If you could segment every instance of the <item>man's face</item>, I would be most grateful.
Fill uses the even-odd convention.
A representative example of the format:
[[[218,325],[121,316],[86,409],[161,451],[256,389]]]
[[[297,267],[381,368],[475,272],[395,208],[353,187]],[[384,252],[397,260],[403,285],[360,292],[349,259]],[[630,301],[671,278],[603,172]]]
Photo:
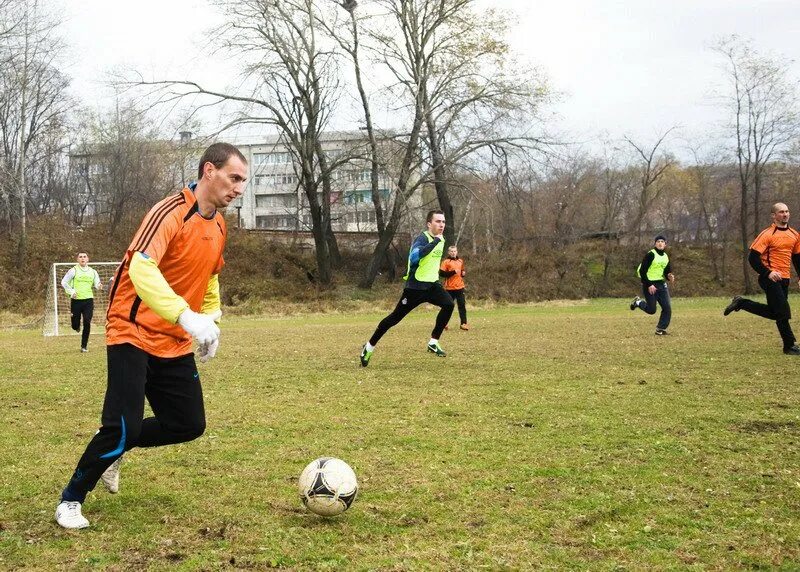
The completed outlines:
[[[444,230],[445,226],[445,218],[443,214],[434,214],[432,220],[427,223],[428,230],[430,234],[434,236],[438,236],[442,234]]]
[[[787,205],[783,204],[777,204],[772,214],[773,222],[777,225],[787,225],[789,220],[790,214],[789,210]]]
[[[238,197],[243,193],[248,171],[247,165],[235,155],[231,155],[225,164],[218,169],[211,163],[206,163],[204,175],[209,180],[209,198],[216,209],[227,207],[231,201]]]
[[[655,248],[659,250],[664,250],[666,246],[666,241],[662,239],[660,239],[655,241]]]
[[[79,265],[83,267],[87,265],[89,260],[88,254],[84,253],[79,253],[77,257],[77,261]]]
[[[452,246],[448,248],[448,256],[452,258],[457,258],[458,254],[457,247],[453,246]]]

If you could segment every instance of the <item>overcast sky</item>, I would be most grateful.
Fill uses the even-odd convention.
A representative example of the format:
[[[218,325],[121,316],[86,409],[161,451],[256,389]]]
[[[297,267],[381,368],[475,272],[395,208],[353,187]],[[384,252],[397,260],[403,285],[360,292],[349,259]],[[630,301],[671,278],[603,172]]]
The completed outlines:
[[[719,68],[721,61],[709,48],[718,37],[734,33],[753,39],[758,50],[780,54],[792,60],[800,59],[800,6],[796,0],[571,0],[548,1],[498,0],[490,3],[498,9],[514,11],[518,24],[512,32],[511,43],[521,56],[537,65],[549,76],[553,88],[564,94],[554,109],[562,119],[560,125],[578,139],[589,139],[604,133],[615,139],[627,134],[647,142],[669,127],[680,126],[682,136],[692,139],[712,131],[723,119],[711,96],[724,77]],[[109,2],[105,0],[66,0],[64,18],[66,38],[75,53],[71,70],[77,95],[87,101],[101,102],[108,92],[101,88],[106,71],[122,64],[159,77],[197,78],[223,86],[234,78],[222,64],[211,65],[202,54],[203,32],[219,18],[205,0],[138,0],[134,2]]]

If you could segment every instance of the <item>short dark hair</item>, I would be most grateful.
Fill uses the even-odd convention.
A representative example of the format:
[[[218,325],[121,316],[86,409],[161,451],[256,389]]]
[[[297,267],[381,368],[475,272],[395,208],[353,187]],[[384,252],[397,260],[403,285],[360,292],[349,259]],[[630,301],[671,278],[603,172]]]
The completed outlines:
[[[220,142],[211,145],[205,150],[200,160],[198,170],[198,179],[203,178],[204,165],[209,162],[219,169],[227,162],[232,155],[236,155],[243,163],[247,164],[248,162],[246,158],[237,147],[228,143]]]
[[[439,209],[434,209],[429,211],[426,218],[426,222],[431,222],[435,214],[439,214],[443,215],[445,214],[443,210]]]

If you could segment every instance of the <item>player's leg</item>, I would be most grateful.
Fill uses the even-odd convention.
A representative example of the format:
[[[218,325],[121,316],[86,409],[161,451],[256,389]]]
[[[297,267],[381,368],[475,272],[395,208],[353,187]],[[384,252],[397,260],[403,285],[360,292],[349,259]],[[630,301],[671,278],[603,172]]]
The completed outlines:
[[[771,320],[775,320],[776,316],[774,308],[781,306],[779,299],[782,294],[782,290],[780,284],[772,281],[765,277],[759,277],[758,281],[760,286],[767,296],[767,304],[760,303],[746,298],[736,297],[725,311],[732,306],[736,306],[731,311],[741,310]],[[770,305],[770,299],[774,300]]]
[[[407,314],[421,303],[424,299],[422,295],[423,291],[404,289],[398,302],[394,310],[381,321],[367,343],[363,346],[359,357],[362,367],[368,366],[370,360],[375,347],[378,342],[389,329],[401,321]]]
[[[138,447],[154,447],[190,441],[202,435],[206,426],[202,389],[193,353],[175,358],[161,358],[150,356],[146,392],[147,399],[155,415],[143,420]]]
[[[771,283],[765,291],[767,295],[767,304],[775,319],[777,328],[781,337],[783,344],[783,351],[786,353],[794,353],[792,350],[796,341],[790,325],[791,313],[791,309],[788,300],[789,280],[782,280],[778,282],[769,281]]]
[[[658,304],[661,308],[661,312],[656,329],[656,335],[665,335],[671,320],[671,301],[667,284],[665,283],[657,285],[656,297]]]
[[[68,484],[62,492],[61,499],[56,515],[59,524],[67,528],[81,528],[89,525],[79,509],[89,491],[93,490],[104,471],[138,441],[144,409],[145,382],[147,373],[147,353],[129,344],[108,346],[108,379],[102,415],[102,426],[88,444]]]
[[[642,284],[642,299],[637,303],[638,308],[650,315],[654,315],[657,310],[657,305],[656,294],[651,294],[649,291],[649,286]]]
[[[434,305],[440,307],[428,345],[428,351],[432,352],[441,357],[447,356],[439,344],[439,340],[444,330],[452,315],[455,305],[452,298],[444,289],[440,283],[435,283],[432,287],[425,291],[425,301]]]
[[[464,290],[458,290],[455,299],[457,305],[459,316],[461,329],[467,329],[470,327],[468,325]]]
[[[404,317],[425,300],[424,291],[408,289],[404,289],[400,299],[393,311],[380,322],[369,341],[370,345],[375,346],[385,333],[391,328],[398,324]]]
[[[75,299],[70,299],[71,328],[78,333],[80,330],[80,320],[81,316],[80,309],[80,301]]]
[[[81,312],[83,323],[81,346],[82,350],[86,350],[88,346],[88,342],[91,330],[91,321],[93,316],[94,304],[94,299],[89,299],[84,301],[84,304]]]

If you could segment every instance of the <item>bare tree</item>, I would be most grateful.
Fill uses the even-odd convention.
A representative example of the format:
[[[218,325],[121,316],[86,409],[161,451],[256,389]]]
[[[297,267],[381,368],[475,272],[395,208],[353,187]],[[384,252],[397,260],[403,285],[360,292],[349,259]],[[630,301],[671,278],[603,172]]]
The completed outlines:
[[[462,161],[480,151],[499,146],[518,147],[537,144],[539,140],[524,131],[514,132],[513,126],[535,125],[536,111],[548,94],[544,83],[518,66],[513,73],[509,70],[508,47],[505,42],[505,22],[492,11],[477,12],[475,0],[444,0],[433,2],[421,0],[378,0],[377,4],[388,14],[388,19],[372,19],[368,33],[380,63],[390,71],[394,82],[389,88],[395,106],[404,110],[408,119],[408,128],[403,130],[404,155],[398,162],[401,167],[397,179],[398,194],[362,282],[367,287],[373,283],[381,260],[393,237],[400,211],[398,200],[407,200],[420,185],[430,181],[434,185],[439,205],[449,223],[445,230],[445,239],[452,243],[457,224],[449,187],[457,179],[455,172]],[[413,177],[410,169],[420,169]]]
[[[635,143],[632,139],[626,136],[625,140],[634,150],[640,161],[638,168],[640,172],[640,183],[636,210],[629,226],[629,231],[635,234],[637,242],[641,240],[642,224],[649,212],[651,207],[660,196],[663,188],[659,181],[668,169],[674,165],[675,161],[673,157],[663,152],[659,154],[659,149],[669,134],[675,127],[665,131],[652,146],[647,148],[640,144]]]
[[[322,150],[320,138],[328,123],[338,89],[336,54],[318,35],[320,0],[216,0],[228,20],[214,34],[219,49],[235,58],[243,67],[243,82],[234,90],[226,91],[209,89],[193,81],[176,80],[124,82],[129,86],[149,86],[160,91],[161,102],[172,102],[190,95],[203,95],[208,102],[203,107],[227,103],[240,105],[223,129],[242,124],[268,125],[277,128],[282,143],[290,150],[299,183],[309,207],[317,268],[316,280],[324,286],[332,282],[332,260],[338,258],[338,248],[331,224],[330,174],[343,160],[328,160]]]
[[[796,83],[788,78],[788,62],[779,58],[761,55],[750,43],[734,35],[722,40],[713,49],[725,59],[725,67],[730,93],[724,98],[731,115],[731,128],[739,174],[740,198],[740,225],[742,250],[746,253],[750,239],[756,234],[762,224],[760,210],[765,171],[770,161],[787,148],[797,137],[799,132]],[[742,264],[746,292],[753,291],[747,257],[743,255]],[[752,218],[749,212],[752,205]]]
[[[0,140],[4,173],[14,175],[5,179],[3,195],[10,223],[15,211],[19,231],[16,265],[21,266],[25,264],[27,244],[28,171],[30,167],[29,151],[49,130],[61,128],[69,101],[65,92],[70,81],[58,69],[56,63],[63,50],[63,45],[57,34],[57,24],[41,6],[38,0],[19,0],[5,5],[17,11],[13,16],[0,16],[0,21],[14,20],[14,25],[4,34],[0,34],[0,105]]]

